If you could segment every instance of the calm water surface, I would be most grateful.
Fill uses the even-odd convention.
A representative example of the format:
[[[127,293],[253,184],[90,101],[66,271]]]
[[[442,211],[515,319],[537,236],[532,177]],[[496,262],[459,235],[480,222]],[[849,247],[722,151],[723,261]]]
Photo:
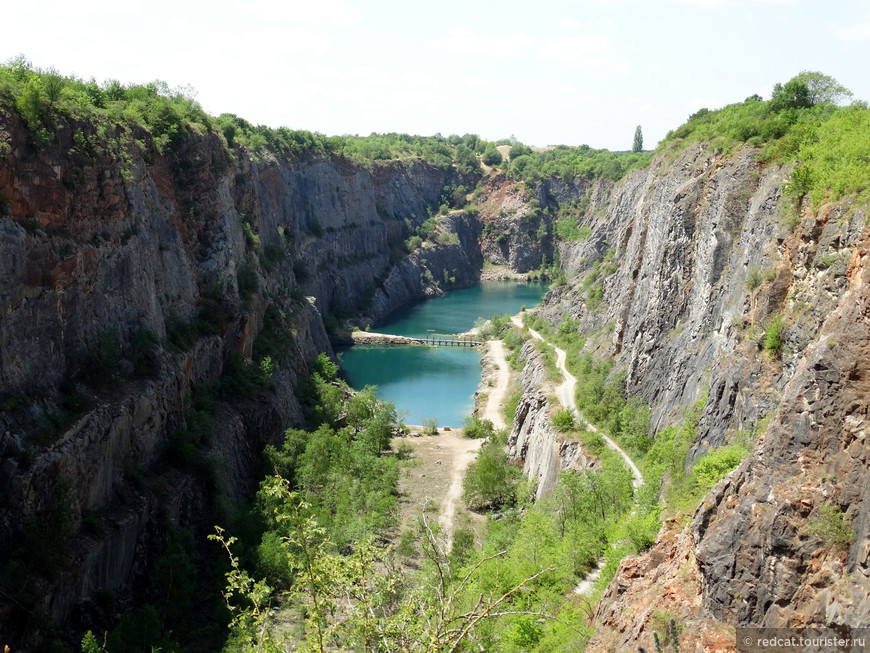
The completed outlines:
[[[360,389],[366,385],[377,385],[380,399],[395,403],[400,417],[407,423],[420,424],[423,419],[436,417],[440,426],[460,427],[473,408],[473,394],[480,381],[480,357],[475,349],[448,348],[405,347],[353,347],[341,351],[341,364],[351,386]],[[396,311],[374,327],[375,331],[410,336],[426,336],[428,329],[440,334],[454,334],[470,330],[478,318],[499,314],[516,314],[524,304],[529,308],[538,305],[548,286],[541,283],[488,282],[476,287],[448,292],[445,296],[425,301]]]

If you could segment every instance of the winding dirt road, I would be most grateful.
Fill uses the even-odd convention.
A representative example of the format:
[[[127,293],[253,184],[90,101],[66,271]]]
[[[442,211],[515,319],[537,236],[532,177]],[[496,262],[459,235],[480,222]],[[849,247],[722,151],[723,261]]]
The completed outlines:
[[[556,364],[566,380],[557,387],[557,395],[563,407],[572,411],[575,416],[587,424],[587,429],[597,433],[603,438],[608,447],[620,454],[631,471],[633,478],[633,485],[635,489],[643,484],[643,477],[638,467],[626,452],[611,438],[584,419],[577,409],[575,401],[576,379],[566,368],[566,352],[545,340],[541,334],[532,329],[528,329],[529,333],[537,340],[545,343],[555,350],[557,357]],[[525,328],[520,314],[511,318],[514,323],[521,328]]]

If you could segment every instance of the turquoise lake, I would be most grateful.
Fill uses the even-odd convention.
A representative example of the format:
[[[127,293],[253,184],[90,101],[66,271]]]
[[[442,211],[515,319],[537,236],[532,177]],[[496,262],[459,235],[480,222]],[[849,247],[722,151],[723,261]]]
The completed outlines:
[[[436,417],[439,426],[461,427],[473,408],[473,395],[480,382],[480,356],[476,350],[447,347],[436,348],[405,346],[383,347],[358,346],[340,350],[341,364],[350,385],[358,390],[369,384],[377,386],[379,399],[393,402],[401,419],[410,424],[420,424],[423,419]],[[448,292],[442,297],[427,300],[398,310],[374,327],[373,331],[425,338],[429,329],[440,334],[454,334],[469,331],[480,317],[518,313],[523,305],[530,308],[539,304],[549,285],[543,283],[487,282],[476,287]]]

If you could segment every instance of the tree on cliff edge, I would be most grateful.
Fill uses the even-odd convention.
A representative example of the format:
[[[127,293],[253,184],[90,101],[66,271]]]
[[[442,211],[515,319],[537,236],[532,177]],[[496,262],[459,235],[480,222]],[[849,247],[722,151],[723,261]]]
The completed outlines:
[[[643,149],[643,139],[642,130],[640,125],[638,125],[635,131],[633,143],[632,152],[641,152]]]

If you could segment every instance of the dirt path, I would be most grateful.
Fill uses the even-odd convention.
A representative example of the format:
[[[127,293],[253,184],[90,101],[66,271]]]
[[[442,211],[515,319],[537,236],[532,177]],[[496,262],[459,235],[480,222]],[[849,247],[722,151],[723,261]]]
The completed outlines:
[[[406,476],[400,480],[400,493],[402,497],[402,522],[405,528],[419,518],[422,503],[431,502],[438,506],[438,521],[449,552],[457,523],[480,521],[478,516],[466,511],[462,502],[463,480],[469,464],[474,460],[483,441],[464,438],[462,429],[449,430],[439,429],[438,435],[395,439],[394,446],[402,442],[410,444],[414,449],[412,458],[417,464],[409,469]],[[510,371],[505,355],[505,349],[502,341],[488,341],[489,354],[496,372],[494,385],[489,392],[481,417],[492,421],[496,428],[506,428],[502,410],[509,389]],[[415,433],[422,433],[422,427],[411,427]]]
[[[470,463],[474,460],[483,441],[465,439],[458,431],[448,433],[441,443],[441,450],[450,453],[452,460],[448,488],[440,507],[440,523],[446,536],[448,551],[451,545],[455,526],[456,507],[461,500],[463,479]],[[510,378],[510,372],[507,362],[503,343],[498,340],[492,340],[487,342],[496,372],[495,385],[488,395],[486,405],[483,412],[483,418],[491,421],[498,430],[506,427],[502,408],[506,399]]]
[[[529,333],[537,340],[547,343],[557,354],[556,364],[566,380],[557,388],[557,394],[562,406],[572,411],[576,417],[583,419],[576,406],[575,399],[576,379],[565,367],[566,355],[565,351],[548,342],[536,331],[528,329]],[[626,452],[611,438],[584,419],[588,429],[601,435],[608,447],[621,455],[632,473],[634,488],[638,488],[643,482],[643,477],[638,467]],[[518,315],[511,318],[515,324],[523,328],[522,316]]]
[[[463,489],[462,484],[467,467],[475,458],[482,443],[481,439],[473,440],[451,433],[441,443],[441,449],[452,462],[449,474],[448,488],[440,505],[440,514],[439,519],[446,541],[446,549],[450,551],[455,525],[456,510],[461,498]]]
[[[510,378],[510,372],[506,357],[505,348],[503,342],[499,340],[491,340],[487,342],[490,354],[496,369],[496,375],[495,385],[488,395],[486,405],[483,412],[482,417],[491,421],[497,430],[507,428],[504,418],[503,407],[507,396]]]

